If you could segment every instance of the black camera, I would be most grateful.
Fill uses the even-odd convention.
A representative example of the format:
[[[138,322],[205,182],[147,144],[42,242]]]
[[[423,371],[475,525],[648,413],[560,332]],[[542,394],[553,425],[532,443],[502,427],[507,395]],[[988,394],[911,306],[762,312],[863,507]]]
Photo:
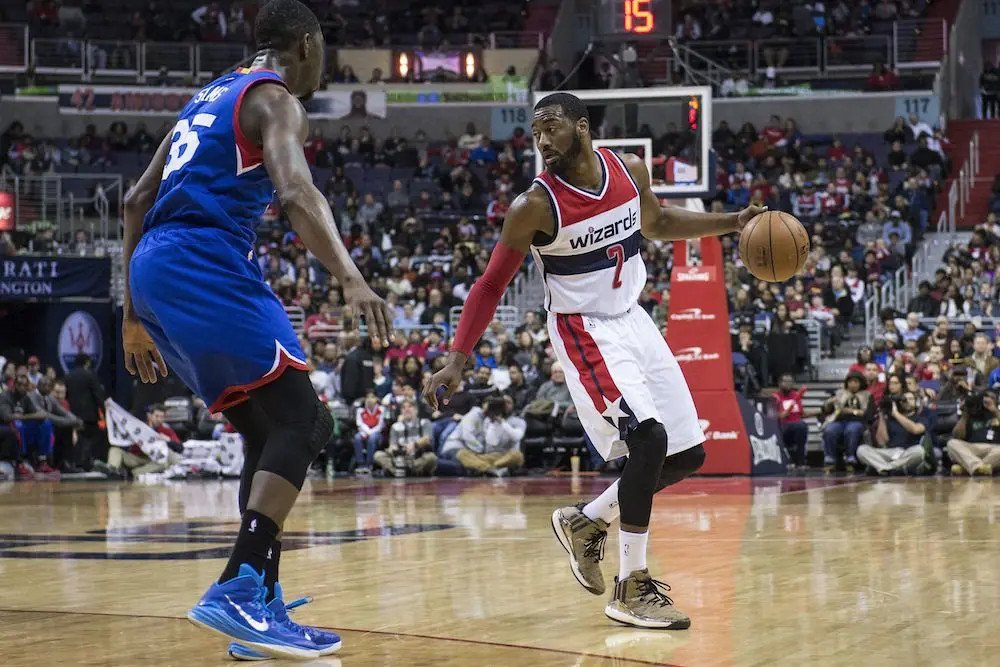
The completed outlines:
[[[901,405],[902,397],[898,397],[886,395],[881,398],[879,402],[879,407],[880,411],[886,414],[891,414],[894,403],[898,407]]]

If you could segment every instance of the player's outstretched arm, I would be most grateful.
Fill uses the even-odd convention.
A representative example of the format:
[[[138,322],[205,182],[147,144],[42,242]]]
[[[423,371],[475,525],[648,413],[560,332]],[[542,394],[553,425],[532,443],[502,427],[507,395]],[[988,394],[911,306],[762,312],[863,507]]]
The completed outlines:
[[[766,207],[750,206],[737,213],[700,213],[677,207],[661,207],[658,199],[651,189],[650,175],[643,161],[633,154],[626,154],[624,160],[640,191],[641,219],[641,233],[647,238],[653,240],[680,240],[722,235],[741,230],[753,217],[766,210]]]
[[[254,88],[248,93],[241,109],[239,121],[244,134],[262,145],[264,165],[274,186],[283,211],[287,216],[293,229],[306,246],[340,283],[344,291],[345,301],[361,314],[373,339],[387,345],[392,334],[392,316],[384,302],[368,287],[343,243],[326,199],[315,186],[302,148],[308,133],[308,121],[301,103],[286,90],[276,85],[262,85]]]
[[[424,398],[433,409],[438,409],[437,390],[445,386],[444,401],[448,400],[460,384],[465,365],[473,349],[492,320],[503,293],[520,268],[537,232],[553,233],[554,229],[552,210],[546,194],[537,186],[532,186],[529,190],[517,197],[506,214],[498,243],[492,254],[482,277],[476,281],[466,299],[447,364],[430,378],[423,388]]]
[[[124,202],[123,267],[125,285],[123,308],[123,343],[125,368],[132,375],[138,374],[144,383],[156,383],[154,363],[165,378],[167,367],[155,345],[134,313],[130,284],[130,262],[141,237],[144,218],[156,200],[173,133],[171,132],[164,138],[146,169],[137,182],[126,194]]]

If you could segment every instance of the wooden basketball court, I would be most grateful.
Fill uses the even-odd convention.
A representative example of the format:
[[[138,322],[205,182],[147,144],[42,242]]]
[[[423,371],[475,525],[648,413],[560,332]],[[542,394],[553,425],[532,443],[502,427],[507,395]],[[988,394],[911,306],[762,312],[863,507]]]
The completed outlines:
[[[532,666],[681,665],[686,667],[800,665],[1000,665],[1000,550],[997,546],[1000,490],[991,480],[741,479],[690,479],[656,497],[650,542],[651,572],[673,586],[674,601],[693,617],[690,631],[638,631],[619,625],[603,616],[604,599],[587,594],[574,580],[548,521],[553,509],[602,490],[608,481],[570,479],[335,482],[309,482],[286,528],[281,573],[288,599],[312,594],[316,601],[293,613],[300,622],[336,628],[345,641],[338,655],[308,664],[363,666]],[[221,568],[237,524],[236,482],[184,482],[163,486],[80,483],[12,483],[0,488],[0,664],[13,667],[95,665],[205,667],[231,664],[223,642],[183,618]],[[617,567],[617,537],[611,532],[604,568],[609,585]]]

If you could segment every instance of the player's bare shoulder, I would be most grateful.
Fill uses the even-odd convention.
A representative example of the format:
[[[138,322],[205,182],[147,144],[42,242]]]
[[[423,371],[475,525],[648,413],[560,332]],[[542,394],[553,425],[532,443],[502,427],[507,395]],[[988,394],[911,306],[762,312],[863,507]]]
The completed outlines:
[[[625,165],[641,192],[650,186],[650,175],[643,159],[632,153],[623,153],[621,156]]]
[[[281,82],[264,80],[250,88],[246,93],[239,112],[239,123],[244,134],[259,143],[265,127],[273,124],[289,128],[298,128],[304,142],[308,128],[308,119],[304,108],[301,103]]]
[[[543,187],[537,183],[532,183],[527,190],[516,197],[511,204],[505,218],[501,238],[507,245],[526,251],[531,245],[538,233],[550,236],[555,234],[555,217],[550,197]]]

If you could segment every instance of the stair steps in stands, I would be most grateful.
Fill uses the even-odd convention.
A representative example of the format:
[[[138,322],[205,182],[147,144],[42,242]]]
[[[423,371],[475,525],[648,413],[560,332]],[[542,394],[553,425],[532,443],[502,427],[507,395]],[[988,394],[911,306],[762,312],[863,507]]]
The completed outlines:
[[[979,176],[974,182],[969,201],[965,207],[964,217],[958,220],[956,225],[958,229],[970,229],[984,221],[989,211],[989,204],[993,179],[996,174],[1000,173],[1000,120],[955,120],[948,123],[948,135],[953,147],[950,157],[952,168],[951,177],[946,180],[938,197],[936,211],[946,210],[948,203],[948,194],[958,170],[965,163],[969,153],[969,142],[977,130],[980,136],[980,167]],[[931,219],[932,228],[937,219]]]

